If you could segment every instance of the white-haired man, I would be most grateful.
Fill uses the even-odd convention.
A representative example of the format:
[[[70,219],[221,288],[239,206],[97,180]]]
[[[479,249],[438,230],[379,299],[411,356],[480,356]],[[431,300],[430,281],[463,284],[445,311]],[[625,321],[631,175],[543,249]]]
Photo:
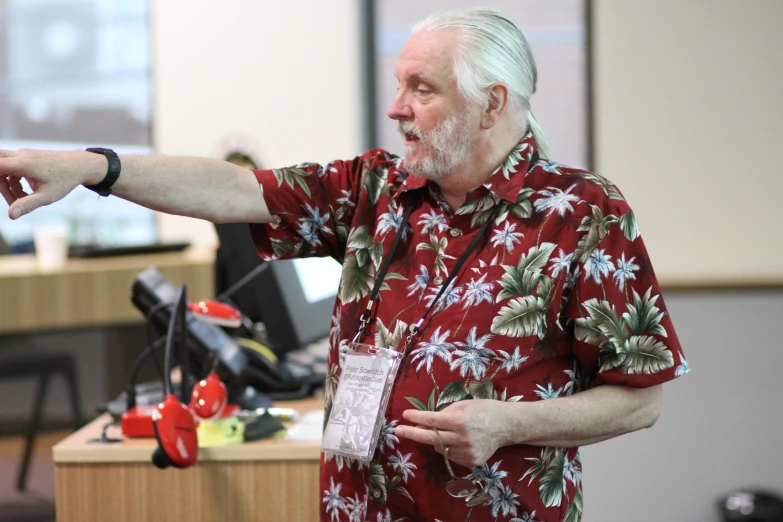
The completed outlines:
[[[499,11],[473,8],[432,17],[419,23],[397,62],[398,93],[389,110],[405,140],[405,161],[379,149],[325,166],[305,164],[275,171],[251,171],[208,159],[126,156],[119,176],[105,152],[4,152],[0,161],[0,187],[13,219],[60,198],[81,183],[158,210],[221,222],[248,222],[259,254],[267,259],[328,254],[343,263],[343,278],[334,313],[336,337],[331,344],[326,403],[329,411],[343,371],[340,352],[353,338],[404,353],[382,420],[379,439],[370,465],[329,453],[323,455],[321,514],[323,520],[456,520],[577,521],[582,511],[581,466],[578,447],[653,425],[660,411],[661,385],[688,370],[630,208],[614,184],[591,173],[547,161],[543,134],[529,109],[536,82],[535,62],[520,29]],[[24,194],[18,179],[28,179],[35,193]]]

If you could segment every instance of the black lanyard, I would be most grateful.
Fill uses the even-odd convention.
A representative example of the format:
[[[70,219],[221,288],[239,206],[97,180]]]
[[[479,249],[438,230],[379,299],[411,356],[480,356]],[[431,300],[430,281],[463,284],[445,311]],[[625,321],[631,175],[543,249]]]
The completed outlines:
[[[496,211],[490,214],[479,230],[474,236],[467,248],[459,258],[447,278],[442,284],[438,293],[422,317],[415,323],[410,325],[404,349],[405,350],[414,336],[419,333],[421,326],[452,282],[467,259],[474,250],[496,216]],[[360,319],[360,325],[352,342],[356,342],[365,331],[372,315],[372,308],[401,237],[403,235],[415,203],[411,201],[396,231],[394,240],[390,250],[384,261],[380,270],[377,275],[367,306]],[[529,163],[528,172],[532,169],[539,157],[537,152],[532,155]]]

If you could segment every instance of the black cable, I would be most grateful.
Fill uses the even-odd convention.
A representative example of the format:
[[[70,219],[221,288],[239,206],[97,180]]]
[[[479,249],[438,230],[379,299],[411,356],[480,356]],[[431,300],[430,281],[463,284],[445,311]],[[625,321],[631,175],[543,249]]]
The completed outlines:
[[[152,306],[146,315],[147,319],[146,329],[147,345],[151,346],[158,340],[153,340],[153,323],[155,315],[165,307],[171,303],[159,302]],[[163,367],[162,367],[158,358],[154,356],[154,353],[151,353],[152,358],[154,363],[157,368],[162,381],[164,378]],[[159,339],[165,337],[160,335]],[[135,383],[135,378],[131,381]]]
[[[173,308],[168,326],[166,338],[164,362],[164,391],[166,396],[172,395],[171,374],[171,369],[173,354],[173,346],[178,337],[178,329],[179,317],[184,314],[185,285],[180,285],[175,299]],[[181,326],[184,328],[184,324]]]
[[[96,438],[90,439],[86,442],[91,443],[104,444],[121,442],[124,440],[121,438],[109,438],[107,435],[107,429],[110,427],[116,427],[122,424],[118,421],[110,421],[103,425],[100,438]]]
[[[257,266],[246,274],[225,291],[216,296],[215,300],[223,302],[224,300],[228,298],[239,289],[259,274],[267,269],[271,263],[268,262],[263,262]]]

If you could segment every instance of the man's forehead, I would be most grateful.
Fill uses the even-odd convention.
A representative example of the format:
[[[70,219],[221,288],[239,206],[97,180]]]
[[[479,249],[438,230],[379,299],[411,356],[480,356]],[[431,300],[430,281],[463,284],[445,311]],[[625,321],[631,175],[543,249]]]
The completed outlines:
[[[425,32],[414,34],[404,46],[398,59],[395,71],[395,77],[399,80],[402,78],[423,81],[431,81],[450,76],[452,57],[456,42],[456,36],[453,31],[443,31]]]

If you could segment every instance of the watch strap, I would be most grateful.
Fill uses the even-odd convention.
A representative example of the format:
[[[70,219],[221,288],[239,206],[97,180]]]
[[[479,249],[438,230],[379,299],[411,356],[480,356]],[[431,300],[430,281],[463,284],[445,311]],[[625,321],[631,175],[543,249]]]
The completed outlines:
[[[84,185],[87,189],[91,190],[104,197],[111,195],[111,188],[118,178],[121,171],[121,163],[117,153],[111,149],[94,147],[85,149],[86,151],[103,155],[108,159],[108,168],[107,173],[103,180],[97,184],[93,185]]]

